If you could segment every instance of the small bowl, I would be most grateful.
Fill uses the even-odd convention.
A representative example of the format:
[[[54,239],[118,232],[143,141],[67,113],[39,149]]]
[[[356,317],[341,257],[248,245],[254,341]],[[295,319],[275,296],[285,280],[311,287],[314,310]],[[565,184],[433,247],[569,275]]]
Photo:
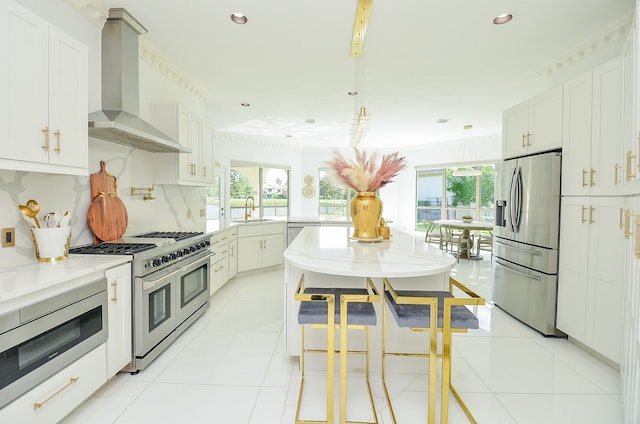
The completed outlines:
[[[462,222],[467,223],[471,223],[473,220],[473,218],[461,218]]]

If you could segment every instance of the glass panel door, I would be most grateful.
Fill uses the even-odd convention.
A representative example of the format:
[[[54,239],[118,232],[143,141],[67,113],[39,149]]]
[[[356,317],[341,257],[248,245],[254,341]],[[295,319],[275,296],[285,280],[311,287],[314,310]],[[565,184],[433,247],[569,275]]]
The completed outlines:
[[[167,284],[159,289],[149,293],[149,332],[152,331],[170,318],[171,318],[171,284]]]
[[[200,294],[205,291],[208,291],[207,279],[207,273],[208,263],[206,263],[182,276],[180,280],[180,285],[181,307],[183,307]]]

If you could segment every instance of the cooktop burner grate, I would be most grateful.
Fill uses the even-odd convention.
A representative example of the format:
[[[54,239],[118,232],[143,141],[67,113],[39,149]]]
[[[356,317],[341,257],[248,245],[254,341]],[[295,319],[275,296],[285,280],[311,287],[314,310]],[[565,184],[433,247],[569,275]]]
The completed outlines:
[[[201,232],[191,232],[169,231],[156,231],[148,233],[132,236],[138,238],[171,238],[175,240],[180,240],[196,236],[204,234]]]
[[[101,254],[124,255],[130,255],[152,249],[158,247],[154,244],[143,244],[121,243],[101,243],[95,244],[74,247],[69,250],[69,253],[74,254]]]

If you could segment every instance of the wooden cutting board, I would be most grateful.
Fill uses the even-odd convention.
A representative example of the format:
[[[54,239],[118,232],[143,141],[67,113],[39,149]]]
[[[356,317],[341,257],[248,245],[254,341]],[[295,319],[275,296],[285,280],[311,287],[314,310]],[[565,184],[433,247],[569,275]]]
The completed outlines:
[[[125,205],[117,195],[117,185],[116,178],[112,175],[106,172],[106,165],[104,161],[100,161],[100,172],[90,175],[92,201],[88,211],[88,224],[94,235],[94,242],[109,241],[120,239],[125,232],[128,224],[128,216]]]

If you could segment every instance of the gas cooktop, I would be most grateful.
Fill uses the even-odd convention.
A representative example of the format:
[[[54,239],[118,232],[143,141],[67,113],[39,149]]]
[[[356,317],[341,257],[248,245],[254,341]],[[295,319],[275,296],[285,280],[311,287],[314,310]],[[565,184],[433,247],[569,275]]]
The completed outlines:
[[[161,231],[156,231],[122,238],[123,239],[74,247],[69,250],[69,254],[100,254],[123,255],[131,255],[173,243],[177,241],[186,239],[202,235],[202,232]]]

